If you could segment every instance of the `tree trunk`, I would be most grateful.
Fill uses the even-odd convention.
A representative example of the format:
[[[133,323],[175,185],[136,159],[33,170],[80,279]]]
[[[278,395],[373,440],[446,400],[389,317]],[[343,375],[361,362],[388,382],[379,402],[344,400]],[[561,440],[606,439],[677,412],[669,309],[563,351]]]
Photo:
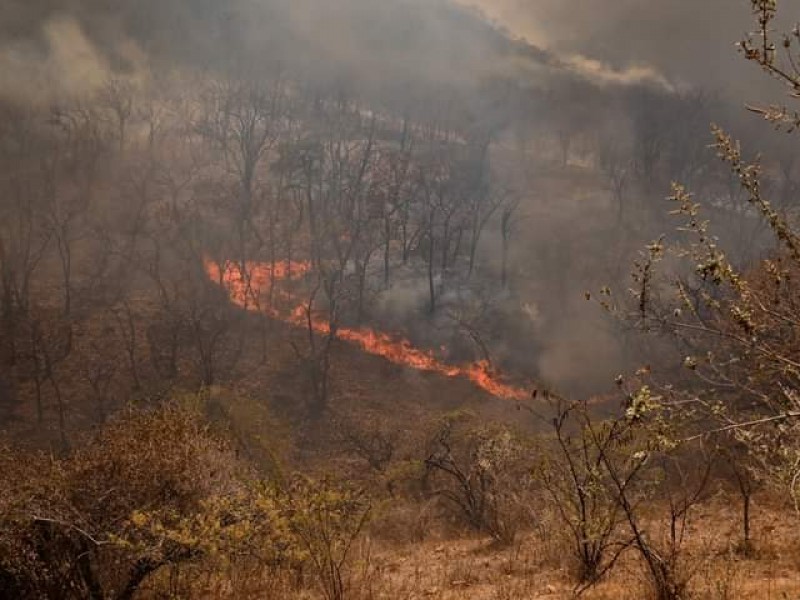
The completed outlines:
[[[387,215],[384,220],[384,285],[388,290],[390,279],[390,260],[391,238],[391,225],[389,217]]]
[[[431,227],[431,233],[429,242],[428,263],[428,276],[430,299],[430,314],[435,314],[436,308],[436,294],[434,276],[435,245],[432,229]]]

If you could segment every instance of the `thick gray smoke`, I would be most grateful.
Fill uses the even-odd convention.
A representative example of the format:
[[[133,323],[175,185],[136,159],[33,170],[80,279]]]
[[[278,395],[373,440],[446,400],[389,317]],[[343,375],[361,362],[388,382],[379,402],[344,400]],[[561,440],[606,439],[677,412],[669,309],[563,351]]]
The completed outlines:
[[[0,71],[5,94],[43,96],[48,85],[59,93],[94,87],[110,74],[143,78],[149,64],[177,60],[196,68],[302,70],[311,81],[343,80],[382,95],[410,94],[431,82],[460,86],[473,86],[499,76],[545,86],[553,76],[573,75],[601,86],[647,84],[669,89],[671,82],[648,61],[616,67],[597,59],[610,58],[602,54],[552,53],[536,45],[511,40],[484,19],[483,14],[448,0],[343,0],[328,2],[321,0],[233,0],[224,4],[199,0],[133,1],[114,5],[88,0],[22,2],[15,0],[5,6],[0,31]],[[556,12],[542,12],[541,21],[555,22],[560,18]],[[526,15],[520,23],[539,22],[537,10]],[[547,44],[559,49],[556,35],[544,39]],[[501,13],[508,16],[511,5]]]
[[[728,93],[738,98],[759,99],[775,91],[756,70],[743,69],[734,45],[753,29],[749,0],[617,0],[611,2],[595,0],[463,0],[476,5],[518,35],[560,54],[571,55],[578,61],[586,60],[618,73],[652,72],[678,85],[698,85]],[[797,14],[784,14],[787,19],[797,18]],[[784,3],[786,13],[792,13],[788,3]]]
[[[472,85],[495,72],[536,68],[547,55],[528,52],[522,60],[516,47],[476,15],[445,1],[399,0],[376,2],[369,0],[341,0],[333,3],[320,0],[235,0],[224,3],[184,0],[120,2],[113,7],[91,0],[14,2],[5,6],[0,26],[0,68],[4,93],[42,95],[47,84],[59,92],[72,93],[82,87],[90,90],[112,72],[118,75],[140,74],[147,64],[176,60],[194,68],[256,71],[262,69],[302,70],[310,81],[343,80],[378,91],[401,90],[438,80],[453,85]]]
[[[199,67],[303,67],[311,78],[344,78],[389,93],[422,80],[474,84],[499,73],[542,83],[554,70],[570,72],[601,85],[654,85],[667,88],[697,85],[753,100],[767,92],[757,71],[742,69],[734,44],[752,28],[748,0],[621,0],[614,2],[591,0],[459,0],[343,0],[233,0],[223,3],[200,0],[143,0],[109,4],[92,0],[8,1],[0,11],[0,70],[4,91],[22,84],[20,93],[47,81],[70,90],[81,84],[92,85],[104,70],[139,71],[145,62],[176,58]],[[483,12],[530,46],[515,45],[482,18]]]

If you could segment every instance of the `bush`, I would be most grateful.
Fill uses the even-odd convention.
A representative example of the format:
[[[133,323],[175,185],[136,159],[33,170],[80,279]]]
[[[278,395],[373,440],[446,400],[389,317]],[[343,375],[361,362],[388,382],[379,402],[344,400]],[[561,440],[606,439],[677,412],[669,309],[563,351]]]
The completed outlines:
[[[0,447],[0,589],[5,597],[63,599],[82,598],[127,600],[151,583],[158,589],[160,570],[176,573],[181,564],[219,579],[234,563],[241,572],[256,566],[262,580],[285,581],[310,569],[327,599],[340,600],[348,590],[347,559],[369,516],[370,502],[364,494],[299,477],[286,489],[254,477],[237,461],[226,443],[212,433],[197,410],[174,402],[155,411],[132,411],[111,423],[83,447],[63,458],[23,455],[8,447]],[[200,593],[194,580],[180,594]]]
[[[195,559],[200,553],[197,545],[154,534],[144,526],[158,519],[163,529],[204,512],[207,499],[234,493],[237,485],[233,477],[235,462],[226,445],[211,434],[196,411],[175,404],[150,412],[131,412],[110,424],[83,448],[61,459],[44,455],[24,456],[7,447],[0,453],[0,486],[4,491],[0,499],[0,581],[18,597],[77,598],[131,598],[148,577],[165,566]]]
[[[285,497],[285,507],[288,526],[297,548],[313,570],[322,592],[327,600],[340,600],[346,597],[349,585],[346,567],[353,545],[363,530],[370,515],[371,502],[362,492],[336,486],[326,481],[316,481],[298,476],[289,488]]]
[[[476,531],[490,535],[495,540],[504,544],[512,543],[524,520],[524,502],[522,495],[527,477],[526,470],[522,464],[523,446],[509,431],[502,429],[494,430],[468,427],[469,417],[464,415],[454,415],[445,419],[435,437],[432,449],[425,463],[430,473],[439,484],[433,493],[442,498],[468,526]]]

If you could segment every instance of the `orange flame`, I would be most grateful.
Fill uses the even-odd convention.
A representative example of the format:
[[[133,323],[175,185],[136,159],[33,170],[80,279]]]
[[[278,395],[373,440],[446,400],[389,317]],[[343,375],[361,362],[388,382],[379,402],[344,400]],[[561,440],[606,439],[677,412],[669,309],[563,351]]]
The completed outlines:
[[[283,280],[301,278],[311,270],[312,266],[309,261],[290,261],[286,260],[275,263],[273,273],[273,264],[248,261],[245,264],[245,275],[242,276],[241,269],[237,264],[227,261],[221,265],[207,258],[203,262],[207,276],[216,283],[221,282],[227,290],[232,301],[236,304],[248,310],[259,310],[264,311],[274,318],[280,318],[278,312],[271,306],[266,307],[262,306],[261,299],[262,290],[274,288],[275,283]],[[276,295],[291,301],[291,296],[280,290],[275,290]]]
[[[427,372],[434,372],[450,378],[461,377],[467,378],[480,388],[497,397],[514,400],[522,400],[528,397],[528,391],[500,382],[488,361],[480,361],[462,366],[449,365],[436,358],[432,352],[416,348],[409,340],[401,337],[364,328],[337,328],[336,336],[357,346],[367,353],[381,357],[392,363]],[[254,298],[258,299],[262,287],[271,285],[280,280],[303,276],[311,270],[311,264],[307,262],[292,262],[284,261],[276,264],[274,274],[270,264],[249,262],[245,265],[250,281],[242,277],[238,266],[227,262],[220,278],[220,265],[207,259],[205,265],[207,276],[215,282],[223,282],[233,302],[247,310],[262,311],[272,317],[297,326],[311,326],[315,332],[325,335],[330,334],[330,325],[326,320],[309,313],[308,306],[300,302],[286,315],[272,307],[260,307],[258,302],[248,302]],[[289,293],[282,293],[281,298],[293,300]]]

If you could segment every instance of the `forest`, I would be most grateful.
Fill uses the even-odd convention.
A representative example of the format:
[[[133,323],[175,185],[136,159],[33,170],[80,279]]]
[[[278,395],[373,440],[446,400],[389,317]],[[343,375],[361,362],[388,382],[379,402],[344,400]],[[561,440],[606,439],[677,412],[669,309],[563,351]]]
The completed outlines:
[[[751,32],[727,31],[717,5],[680,16],[721,29],[696,42],[734,59],[730,73],[707,74],[675,52],[686,78],[658,63],[608,61],[514,29],[514,1],[476,7],[452,0],[274,0],[101,2],[97,0],[12,1],[0,10],[0,599],[117,600],[168,598],[327,600],[588,598],[673,600],[796,597],[800,592],[800,230],[800,155],[794,150],[800,119],[800,31],[790,2],[743,0],[725,8]],[[618,8],[605,17],[609,30],[623,26]],[[620,35],[603,32],[608,47],[625,45]],[[561,14],[544,1],[540,19]]]

